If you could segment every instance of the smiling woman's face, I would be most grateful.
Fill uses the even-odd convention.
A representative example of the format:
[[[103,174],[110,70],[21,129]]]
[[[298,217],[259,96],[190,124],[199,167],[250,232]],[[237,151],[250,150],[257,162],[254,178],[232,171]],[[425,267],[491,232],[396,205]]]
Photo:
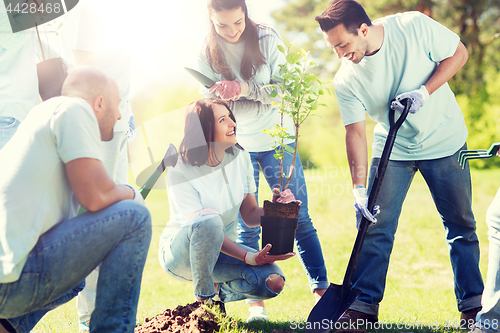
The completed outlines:
[[[228,144],[224,149],[232,146],[237,143],[235,132],[235,122],[230,118],[230,114],[228,110],[225,106],[221,105],[215,104],[213,108],[214,117],[215,123],[214,134],[214,142]]]
[[[217,33],[228,42],[233,44],[241,42],[240,38],[245,29],[245,15],[241,7],[229,10],[217,11],[212,11],[210,18],[213,24]]]

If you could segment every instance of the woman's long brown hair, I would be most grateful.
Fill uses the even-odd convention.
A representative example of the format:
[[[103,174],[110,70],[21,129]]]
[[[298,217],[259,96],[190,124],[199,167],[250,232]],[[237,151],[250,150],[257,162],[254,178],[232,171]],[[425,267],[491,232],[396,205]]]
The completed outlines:
[[[225,10],[231,10],[237,8],[241,8],[245,15],[245,29],[240,38],[245,41],[245,48],[241,64],[240,73],[241,77],[245,80],[249,80],[253,78],[260,67],[266,63],[266,60],[260,49],[258,31],[259,25],[249,18],[245,0],[208,0],[207,4],[209,15],[214,11],[219,12]],[[206,56],[209,64],[214,72],[222,75],[225,80],[234,80],[235,76],[231,69],[227,63],[221,48],[221,38],[217,33],[213,23],[210,19],[210,32],[207,38]]]
[[[222,105],[226,107],[229,112],[229,117],[236,123],[235,118],[227,103],[222,100],[214,98],[204,98],[191,103],[186,109],[185,120],[184,137],[179,147],[183,162],[188,163],[194,166],[201,166],[206,164],[210,160],[217,162],[215,154],[212,145],[215,139],[215,122],[213,108],[216,105]],[[228,148],[228,151],[232,152],[232,148]],[[236,147],[242,149],[237,143]],[[236,126],[235,131],[236,134]]]

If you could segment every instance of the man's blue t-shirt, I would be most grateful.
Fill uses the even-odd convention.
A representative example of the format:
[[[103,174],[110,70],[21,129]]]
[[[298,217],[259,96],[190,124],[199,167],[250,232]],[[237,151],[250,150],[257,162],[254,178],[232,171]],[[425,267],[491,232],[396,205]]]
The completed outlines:
[[[374,130],[373,157],[380,157],[384,146],[389,128],[389,111],[390,103],[397,95],[417,89],[431,77],[440,61],[453,56],[459,43],[459,37],[447,28],[419,12],[409,12],[385,17],[373,22],[382,22],[384,29],[384,38],[382,46],[376,54],[364,57],[357,65],[344,58],[334,80],[336,93],[344,125],[348,125],[365,120],[366,112],[377,124]],[[409,115],[399,130],[391,155],[391,160],[420,160],[441,158],[454,154],[465,142],[468,134],[461,110],[449,85],[446,83],[433,93],[417,113]],[[396,111],[395,119],[400,116]]]

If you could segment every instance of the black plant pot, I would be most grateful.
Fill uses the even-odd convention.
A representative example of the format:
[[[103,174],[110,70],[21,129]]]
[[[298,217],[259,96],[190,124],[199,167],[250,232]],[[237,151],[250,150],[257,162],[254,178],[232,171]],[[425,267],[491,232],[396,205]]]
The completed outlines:
[[[294,218],[278,218],[261,216],[262,238],[262,247],[268,244],[273,245],[269,253],[275,255],[288,253],[293,251],[295,234],[298,224],[298,219]]]

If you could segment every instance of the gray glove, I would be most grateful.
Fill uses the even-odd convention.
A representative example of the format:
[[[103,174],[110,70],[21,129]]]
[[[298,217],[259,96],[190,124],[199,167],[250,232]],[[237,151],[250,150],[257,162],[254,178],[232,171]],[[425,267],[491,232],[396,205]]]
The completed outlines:
[[[401,101],[404,99],[408,98],[412,100],[412,104],[409,111],[411,113],[416,113],[423,105],[429,98],[429,94],[427,90],[423,84],[419,89],[410,92],[399,94],[391,104],[391,109],[402,112],[405,108]]]

